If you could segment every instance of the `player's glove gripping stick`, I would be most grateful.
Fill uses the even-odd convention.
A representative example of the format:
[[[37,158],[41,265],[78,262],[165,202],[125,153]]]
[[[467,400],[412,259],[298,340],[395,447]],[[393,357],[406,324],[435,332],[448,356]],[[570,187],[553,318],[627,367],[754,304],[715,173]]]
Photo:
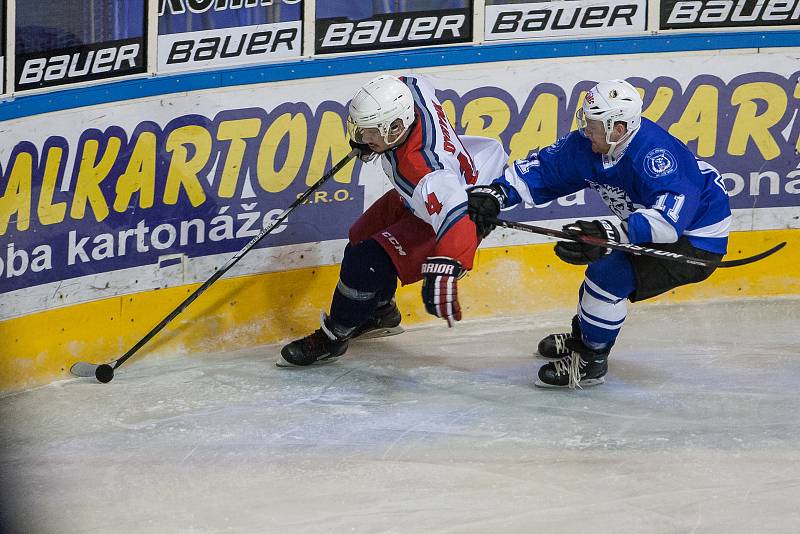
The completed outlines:
[[[496,226],[493,222],[497,217],[504,205],[506,198],[503,188],[498,184],[490,184],[468,188],[468,212],[470,217],[476,226],[478,237],[483,240],[494,230]]]
[[[580,240],[574,241],[562,241],[557,243],[555,247],[555,253],[561,260],[574,265],[587,265],[610,253],[611,249],[584,242]],[[562,231],[578,238],[583,237],[591,237],[600,239],[604,241],[618,242],[627,241],[622,239],[622,232],[608,220],[595,220],[591,221],[579,220],[563,226]]]
[[[504,220],[497,219],[493,221],[497,226],[548,236],[554,238],[582,242],[590,245],[624,251],[632,254],[657,257],[662,259],[708,267],[727,268],[740,266],[755,262],[770,256],[784,247],[787,242],[782,242],[767,250],[753,256],[731,260],[719,261],[719,262],[688,256],[675,252],[628,243],[619,243],[588,235],[576,235],[558,230]]]

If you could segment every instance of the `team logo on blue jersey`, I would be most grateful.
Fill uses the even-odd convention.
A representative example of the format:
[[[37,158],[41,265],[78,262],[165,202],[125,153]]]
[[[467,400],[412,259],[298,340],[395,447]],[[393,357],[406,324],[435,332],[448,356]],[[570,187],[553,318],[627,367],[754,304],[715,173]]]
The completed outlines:
[[[677,169],[677,162],[674,156],[668,150],[661,148],[657,148],[652,150],[645,156],[644,169],[648,175],[654,178],[659,178],[673,172]]]
[[[646,207],[633,202],[627,193],[623,189],[606,184],[601,184],[587,179],[588,184],[600,195],[603,201],[613,213],[621,219],[626,220],[634,211]]]

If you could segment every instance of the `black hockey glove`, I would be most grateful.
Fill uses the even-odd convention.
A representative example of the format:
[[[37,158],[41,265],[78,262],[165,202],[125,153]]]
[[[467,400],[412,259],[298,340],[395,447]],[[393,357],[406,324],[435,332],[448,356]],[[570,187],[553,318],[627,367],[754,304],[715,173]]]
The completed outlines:
[[[587,265],[610,253],[611,249],[579,242],[561,241],[556,244],[555,253],[562,260],[573,265]],[[574,223],[566,225],[562,228],[564,232],[575,235],[584,235],[596,237],[605,240],[620,242],[620,230],[608,220],[597,220],[589,221],[579,220]]]
[[[451,328],[456,321],[461,320],[462,316],[457,294],[457,280],[462,274],[464,270],[458,261],[448,257],[438,256],[430,257],[422,264],[421,273],[423,274],[422,297],[427,312],[438,317],[445,319]]]
[[[467,190],[468,196],[468,213],[471,219],[475,223],[477,230],[477,234],[480,239],[484,239],[495,229],[496,225],[490,221],[496,219],[507,198],[504,189],[498,184],[491,184],[471,187]]]
[[[369,162],[374,158],[376,154],[371,150],[367,144],[357,143],[350,138],[349,143],[352,149],[358,149],[360,153],[358,157],[364,162]]]

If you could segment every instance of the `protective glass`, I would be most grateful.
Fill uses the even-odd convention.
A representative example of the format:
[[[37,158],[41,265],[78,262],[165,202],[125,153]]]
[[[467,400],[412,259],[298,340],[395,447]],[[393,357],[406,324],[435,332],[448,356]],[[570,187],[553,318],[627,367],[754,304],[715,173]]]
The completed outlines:
[[[586,128],[588,124],[583,107],[579,107],[575,115],[576,120],[576,124],[579,132],[583,137],[587,137],[585,132],[585,128]]]
[[[393,125],[387,127],[386,122],[374,127],[364,129],[358,125],[349,115],[347,121],[348,134],[353,141],[360,144],[366,144],[364,140],[364,130],[372,130],[376,131],[387,145],[392,146],[401,138],[408,128],[402,126],[400,119],[395,119]]]
[[[587,120],[582,106],[576,112],[575,116],[576,118],[576,123],[579,129],[582,130],[587,126]]]
[[[350,139],[359,144],[364,144],[363,136],[363,132],[361,128],[355,122],[352,117],[348,116],[347,121],[347,126],[348,132]]]

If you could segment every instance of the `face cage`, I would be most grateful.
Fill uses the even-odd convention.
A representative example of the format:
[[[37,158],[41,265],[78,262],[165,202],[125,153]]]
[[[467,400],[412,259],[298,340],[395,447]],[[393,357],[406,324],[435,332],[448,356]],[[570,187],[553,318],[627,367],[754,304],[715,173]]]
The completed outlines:
[[[392,140],[389,139],[390,133],[390,128],[386,126],[386,123],[381,123],[373,127],[378,130],[383,140],[388,146],[392,146],[404,134],[408,127],[404,127],[401,131],[394,136]],[[347,121],[348,134],[353,141],[359,144],[365,144],[363,138],[363,128],[356,124],[352,117],[348,116]]]
[[[588,124],[582,106],[575,112],[576,123],[579,132],[583,137],[587,137],[584,131]]]
[[[582,106],[577,110],[575,115],[579,133],[584,137],[587,137],[584,130],[588,125],[588,119]],[[615,122],[613,118],[607,118],[605,119],[591,119],[593,120],[597,120],[603,123],[604,128],[606,135],[606,142],[613,145],[617,143],[611,141],[611,135],[613,132],[613,127]]]

